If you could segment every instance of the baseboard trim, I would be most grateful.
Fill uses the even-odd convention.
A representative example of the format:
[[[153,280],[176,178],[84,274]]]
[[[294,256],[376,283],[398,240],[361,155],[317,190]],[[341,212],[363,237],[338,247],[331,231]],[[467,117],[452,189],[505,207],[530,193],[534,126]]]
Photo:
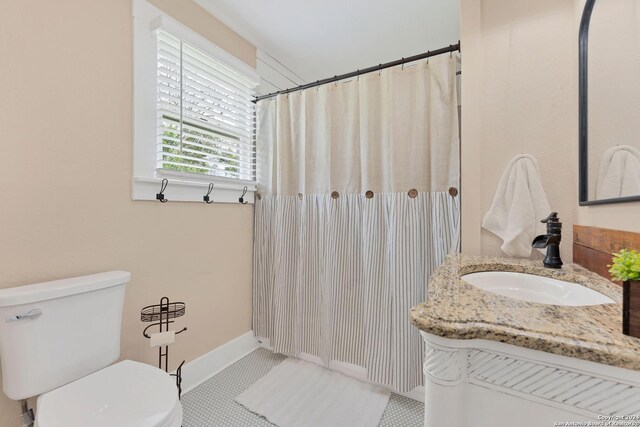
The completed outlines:
[[[182,369],[182,392],[186,393],[204,382],[224,369],[258,348],[258,340],[254,335],[252,330],[244,334],[185,364]]]

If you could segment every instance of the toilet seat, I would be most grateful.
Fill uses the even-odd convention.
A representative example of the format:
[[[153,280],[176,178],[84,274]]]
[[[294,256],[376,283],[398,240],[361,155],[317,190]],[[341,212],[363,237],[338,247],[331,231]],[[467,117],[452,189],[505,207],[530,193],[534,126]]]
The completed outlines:
[[[39,427],[158,427],[169,427],[180,426],[182,421],[182,408],[179,400],[174,379],[164,371],[147,364],[126,360],[100,370],[71,383],[38,396],[35,425]]]

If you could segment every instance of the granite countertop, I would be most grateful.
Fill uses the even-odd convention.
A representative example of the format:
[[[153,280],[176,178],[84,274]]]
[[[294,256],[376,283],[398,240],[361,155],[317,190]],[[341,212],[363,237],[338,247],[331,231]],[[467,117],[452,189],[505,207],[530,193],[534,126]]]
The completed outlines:
[[[522,347],[634,370],[640,370],[640,339],[622,335],[622,288],[594,273],[574,264],[565,265],[559,270],[544,268],[541,261],[484,257],[462,254],[450,255],[432,275],[429,283],[428,300],[411,308],[411,322],[419,329],[431,334],[452,339],[478,339],[502,342]],[[528,273],[578,283],[610,297],[617,303],[604,305],[569,307],[527,302],[501,296],[475,287],[460,279],[461,275],[479,271],[507,271]]]

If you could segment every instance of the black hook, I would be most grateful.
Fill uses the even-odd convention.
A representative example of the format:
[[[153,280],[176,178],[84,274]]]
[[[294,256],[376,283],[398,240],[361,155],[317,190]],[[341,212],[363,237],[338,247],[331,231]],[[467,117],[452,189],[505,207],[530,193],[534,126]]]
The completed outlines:
[[[203,195],[203,201],[208,204],[214,203],[213,202],[213,200],[210,200],[210,195],[213,190],[214,184],[212,183],[210,183],[208,189],[208,191],[204,197]]]
[[[165,203],[168,201],[165,197],[164,192],[166,189],[168,185],[168,179],[164,178],[161,182],[161,187],[160,192],[156,194],[156,199],[160,201],[161,203]]]
[[[245,196],[248,190],[248,187],[246,186],[244,186],[242,195],[241,196],[239,199],[239,203],[243,204],[247,204],[248,202],[244,200],[244,196]]]

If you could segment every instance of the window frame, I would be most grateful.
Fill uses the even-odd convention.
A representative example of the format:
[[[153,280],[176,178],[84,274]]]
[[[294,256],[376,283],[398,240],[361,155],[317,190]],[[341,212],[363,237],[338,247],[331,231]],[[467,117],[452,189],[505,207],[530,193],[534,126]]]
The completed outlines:
[[[243,200],[253,203],[257,183],[236,182],[235,179],[167,170],[158,167],[157,100],[157,45],[156,30],[161,29],[199,49],[231,68],[239,72],[257,87],[260,81],[257,70],[177,21],[144,0],[133,0],[132,5],[133,41],[133,117],[132,200],[155,200],[163,179],[167,179],[169,183],[163,195],[170,201],[179,201],[202,202],[210,183],[215,185],[210,197],[215,202],[237,203],[246,185],[248,189]]]

